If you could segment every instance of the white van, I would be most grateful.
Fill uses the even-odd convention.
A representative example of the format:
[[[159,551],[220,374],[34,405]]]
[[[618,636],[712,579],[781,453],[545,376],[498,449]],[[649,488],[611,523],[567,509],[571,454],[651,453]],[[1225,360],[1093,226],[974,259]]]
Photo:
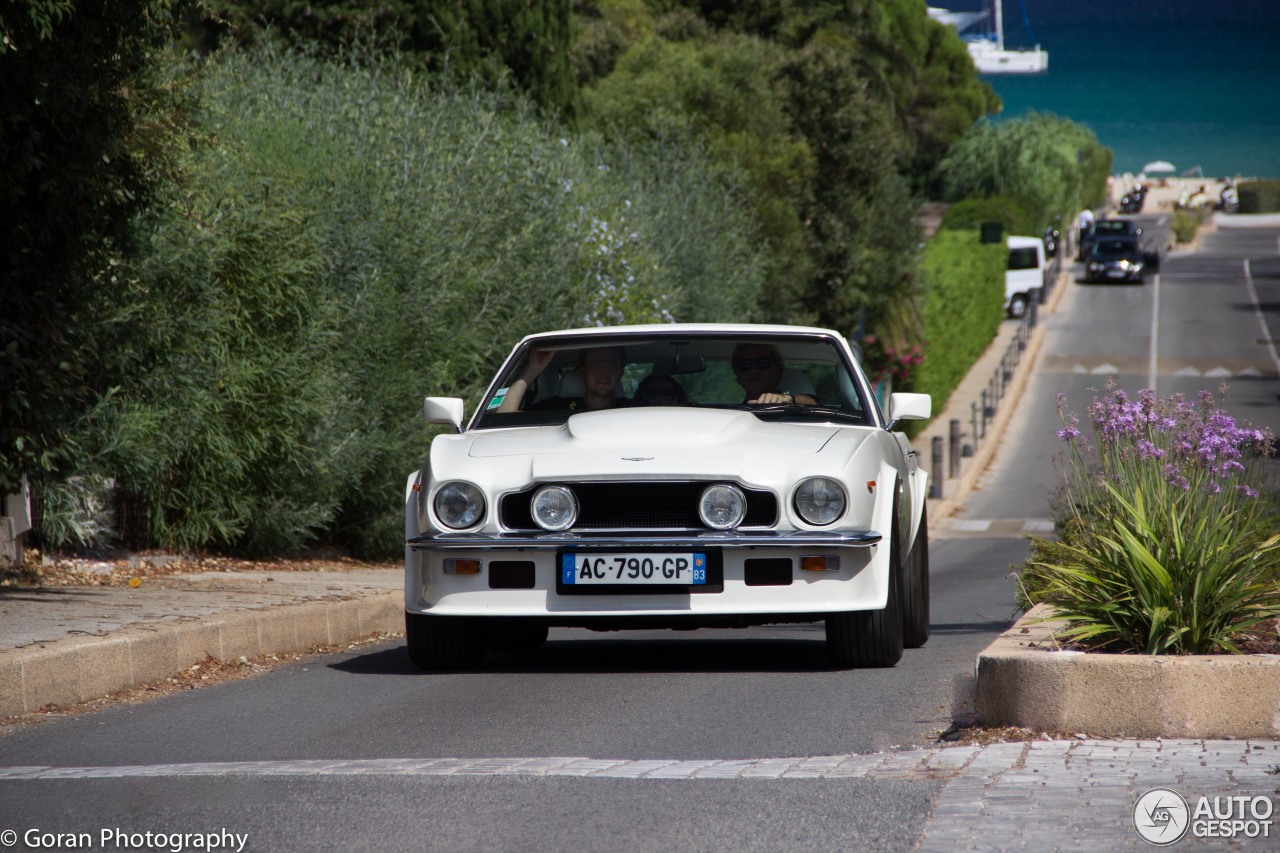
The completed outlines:
[[[1008,251],[1008,262],[1005,274],[1005,298],[1004,307],[1008,317],[1017,319],[1023,317],[1032,299],[1039,301],[1044,283],[1046,264],[1046,256],[1043,240],[1037,237],[1009,236],[1006,240]]]

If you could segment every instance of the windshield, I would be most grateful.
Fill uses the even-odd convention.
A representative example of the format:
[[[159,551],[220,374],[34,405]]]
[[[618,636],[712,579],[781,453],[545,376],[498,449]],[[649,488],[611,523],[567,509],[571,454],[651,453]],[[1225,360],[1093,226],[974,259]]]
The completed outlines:
[[[764,419],[838,420],[867,425],[873,423],[862,391],[847,364],[845,351],[828,337],[812,336],[598,336],[585,337],[543,338],[521,347],[489,390],[473,427],[491,428],[562,423],[574,414],[600,408],[669,407],[709,407],[751,410]]]
[[[1034,247],[1013,248],[1009,252],[1008,270],[1015,271],[1019,270],[1038,269],[1040,265],[1038,252]]]
[[[1140,252],[1137,246],[1132,241],[1124,240],[1105,240],[1094,245],[1093,256],[1100,258],[1131,258],[1140,257]]]

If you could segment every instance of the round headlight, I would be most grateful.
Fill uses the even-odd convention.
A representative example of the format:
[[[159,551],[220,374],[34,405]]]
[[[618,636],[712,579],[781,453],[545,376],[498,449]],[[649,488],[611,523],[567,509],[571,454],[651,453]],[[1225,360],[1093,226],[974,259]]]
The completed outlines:
[[[716,530],[726,530],[739,526],[746,514],[746,500],[741,490],[734,486],[725,484],[716,484],[706,488],[702,494],[699,505],[699,515],[704,524]]]
[[[816,477],[804,481],[797,490],[795,496],[795,509],[803,520],[810,524],[821,526],[831,524],[841,517],[846,507],[846,497],[844,488],[838,480],[822,477]]]
[[[532,497],[531,512],[536,523],[547,531],[563,531],[569,529],[576,522],[578,514],[578,504],[573,492],[562,486],[546,486],[536,491]]]
[[[445,526],[455,529],[462,529],[474,526],[483,518],[485,507],[484,496],[478,488],[470,483],[457,481],[447,483],[438,490],[435,496],[434,505],[436,516]]]

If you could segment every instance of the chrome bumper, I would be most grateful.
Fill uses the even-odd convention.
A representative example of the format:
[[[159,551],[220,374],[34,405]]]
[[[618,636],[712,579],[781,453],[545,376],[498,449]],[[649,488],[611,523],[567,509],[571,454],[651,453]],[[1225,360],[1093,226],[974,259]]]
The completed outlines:
[[[881,542],[884,536],[875,531],[828,532],[808,531],[757,531],[701,532],[682,531],[678,532],[618,533],[457,533],[424,534],[407,540],[406,544],[414,551],[461,550],[503,550],[546,549],[571,550],[589,549],[752,548],[772,549],[817,548],[866,548]]]

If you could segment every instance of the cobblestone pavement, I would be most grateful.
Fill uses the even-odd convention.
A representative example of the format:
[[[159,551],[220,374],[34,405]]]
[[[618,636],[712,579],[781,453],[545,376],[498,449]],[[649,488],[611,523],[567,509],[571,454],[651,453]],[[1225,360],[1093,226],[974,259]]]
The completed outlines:
[[[1140,797],[1152,788],[1166,788],[1185,799],[1182,822],[1189,830],[1178,848],[1225,850],[1280,850],[1280,741],[1200,740],[1105,740],[1079,739],[944,747],[876,754],[745,760],[606,760],[568,757],[538,758],[319,760],[204,763],[103,767],[0,767],[0,781],[147,777],[404,775],[444,777],[527,776],[665,780],[744,780],[809,779],[814,781],[859,778],[946,780],[917,851],[961,850],[1149,850],[1134,826],[1134,809]],[[1207,830],[1230,831],[1235,828],[1235,838],[1201,837]]]

